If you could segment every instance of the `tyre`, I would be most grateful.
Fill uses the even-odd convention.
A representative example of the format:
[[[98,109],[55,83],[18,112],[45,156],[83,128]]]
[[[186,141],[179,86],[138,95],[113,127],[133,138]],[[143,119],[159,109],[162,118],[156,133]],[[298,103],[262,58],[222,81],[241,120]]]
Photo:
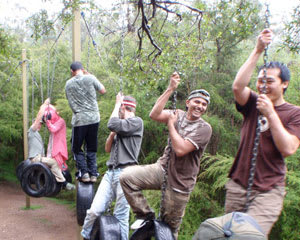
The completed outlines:
[[[27,159],[25,160],[21,162],[20,162],[16,168],[16,175],[19,181],[21,182],[23,172],[26,167],[30,164],[31,164],[31,163],[30,159]]]
[[[66,171],[62,171],[63,175],[65,178],[67,182],[72,183],[72,177],[68,169]]]
[[[90,240],[100,240],[99,224],[99,218],[98,216],[94,223],[91,233],[90,238]]]
[[[21,181],[21,186],[24,192],[28,195],[32,197],[43,197],[50,193],[52,191],[53,187],[53,175],[48,167],[42,163],[38,162],[29,165],[24,169]]]
[[[85,183],[78,181],[77,190],[76,207],[77,217],[77,221],[78,225],[82,226],[83,225],[86,214],[86,212],[90,207],[92,203],[94,195],[94,188],[93,183]]]
[[[62,187],[62,183],[56,181],[55,177],[52,173],[53,181],[53,185],[52,183],[53,188],[52,189],[49,193],[46,194],[46,197],[53,197],[57,196],[57,194],[61,191]]]

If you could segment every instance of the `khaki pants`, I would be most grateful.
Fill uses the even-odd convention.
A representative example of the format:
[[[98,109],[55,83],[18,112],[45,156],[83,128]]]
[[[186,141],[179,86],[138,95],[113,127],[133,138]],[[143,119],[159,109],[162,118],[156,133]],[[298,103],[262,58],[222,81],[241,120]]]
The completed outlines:
[[[61,169],[60,169],[58,164],[55,159],[46,157],[41,157],[41,155],[38,155],[30,161],[35,162],[40,162],[46,164],[50,169],[53,174],[54,175],[57,182],[65,182],[66,180],[62,173]]]
[[[156,164],[146,165],[132,166],[125,168],[120,176],[120,182],[124,193],[126,198],[137,218],[145,219],[149,215],[154,214],[153,210],[149,206],[145,198],[142,193],[142,190],[160,190],[163,182],[164,172],[161,165],[158,163],[154,163]],[[190,195],[177,192],[173,191],[168,185],[165,195],[163,203],[162,203],[164,211],[161,214],[162,218],[170,227],[174,235],[177,239],[178,232],[185,212],[186,205],[189,200]]]
[[[278,219],[283,207],[283,202],[285,194],[285,186],[277,186],[269,191],[265,192],[261,192],[256,190],[252,190],[250,200],[251,202],[247,212],[246,213],[253,217],[257,222],[267,236],[270,232],[273,225]],[[229,213],[235,211],[242,212],[244,207],[246,203],[246,189],[239,184],[230,179],[227,183],[226,186],[225,213]]]

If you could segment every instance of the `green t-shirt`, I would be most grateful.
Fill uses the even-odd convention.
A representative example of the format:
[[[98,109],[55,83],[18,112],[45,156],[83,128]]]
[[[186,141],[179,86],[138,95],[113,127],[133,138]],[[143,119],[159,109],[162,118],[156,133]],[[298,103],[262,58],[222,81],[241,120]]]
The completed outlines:
[[[100,121],[100,115],[98,107],[97,98],[97,91],[99,91],[104,87],[96,77],[92,75],[88,75],[78,74],[70,79],[66,82],[65,91],[69,104],[73,112],[72,121],[72,126],[74,127],[87,125],[97,123]]]

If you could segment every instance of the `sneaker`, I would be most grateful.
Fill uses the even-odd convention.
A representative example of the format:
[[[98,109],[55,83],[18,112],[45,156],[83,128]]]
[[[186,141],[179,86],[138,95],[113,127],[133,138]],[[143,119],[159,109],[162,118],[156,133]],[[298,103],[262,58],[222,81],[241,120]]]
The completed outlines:
[[[68,190],[75,190],[76,189],[75,185],[68,182],[69,183],[67,183],[65,188]]]
[[[97,176],[91,176],[90,179],[91,182],[94,183],[97,181]]]
[[[139,229],[140,228],[144,225],[146,221],[143,219],[137,219],[131,226],[130,228],[133,230]]]
[[[84,182],[90,182],[91,180],[89,174],[90,173],[86,173],[81,177],[81,181]]]

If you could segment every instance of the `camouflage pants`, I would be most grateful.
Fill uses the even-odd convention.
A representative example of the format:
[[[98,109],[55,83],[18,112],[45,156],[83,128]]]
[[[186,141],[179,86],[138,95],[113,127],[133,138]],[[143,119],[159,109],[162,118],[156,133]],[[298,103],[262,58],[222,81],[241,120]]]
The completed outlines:
[[[149,216],[154,215],[154,211],[150,208],[146,199],[142,194],[142,190],[160,190],[163,182],[164,172],[159,162],[149,165],[140,165],[132,166],[125,168],[120,177],[120,182],[124,192],[125,196],[133,211],[137,218],[144,219]],[[178,232],[185,212],[186,205],[189,200],[190,195],[176,192],[169,187],[171,186],[167,186],[163,203],[162,202],[163,211],[161,214],[162,218],[171,228],[173,233],[177,239]]]

